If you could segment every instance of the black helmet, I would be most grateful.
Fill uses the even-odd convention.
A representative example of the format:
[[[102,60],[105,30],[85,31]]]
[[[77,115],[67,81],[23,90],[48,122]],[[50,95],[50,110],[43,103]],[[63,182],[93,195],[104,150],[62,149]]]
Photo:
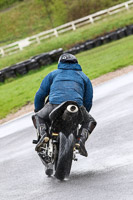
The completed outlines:
[[[65,53],[61,55],[59,59],[58,63],[62,62],[63,63],[67,63],[65,62],[70,63],[78,63],[77,59],[74,55],[67,53]]]

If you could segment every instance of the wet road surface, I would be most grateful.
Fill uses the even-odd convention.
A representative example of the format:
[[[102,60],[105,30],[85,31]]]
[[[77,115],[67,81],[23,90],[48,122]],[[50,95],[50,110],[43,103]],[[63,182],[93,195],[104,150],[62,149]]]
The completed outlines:
[[[79,156],[78,162],[73,162],[71,173],[69,179],[63,182],[59,181],[53,177],[49,178],[45,175],[43,166],[39,158],[34,150],[34,146],[31,141],[36,138],[35,132],[30,119],[31,113],[23,117],[0,126],[0,200],[52,200],[50,199],[57,200],[65,200],[69,199],[76,200],[82,199],[83,200],[133,200],[133,71],[127,74],[109,81],[94,88],[94,104],[91,113],[98,122],[97,128],[95,130],[88,140],[86,144],[88,152],[88,157],[86,158]]]

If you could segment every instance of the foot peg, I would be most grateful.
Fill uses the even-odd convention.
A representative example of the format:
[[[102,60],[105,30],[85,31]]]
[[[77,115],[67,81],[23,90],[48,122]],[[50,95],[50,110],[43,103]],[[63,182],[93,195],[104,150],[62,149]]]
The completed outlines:
[[[33,144],[37,144],[38,142],[38,140],[33,140],[32,142]]]
[[[43,144],[48,142],[49,141],[49,137],[48,137],[44,135],[43,135],[38,142],[35,148],[36,151],[40,151],[41,149],[42,146],[43,148]]]
[[[79,150],[80,146],[79,142],[78,144],[77,142],[75,145],[75,148]]]
[[[49,137],[45,137],[44,140],[45,144],[46,143],[49,141]]]

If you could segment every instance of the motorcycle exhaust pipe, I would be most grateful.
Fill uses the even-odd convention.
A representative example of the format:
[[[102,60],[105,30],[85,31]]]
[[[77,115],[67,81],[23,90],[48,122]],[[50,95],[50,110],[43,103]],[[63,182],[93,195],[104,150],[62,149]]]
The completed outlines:
[[[74,105],[71,105],[67,106],[67,111],[71,113],[75,113],[78,112],[78,107]]]
[[[62,117],[63,120],[68,120],[68,121],[72,120],[73,116],[74,118],[78,116],[78,110],[79,110],[77,106],[75,105],[68,105],[63,114]]]

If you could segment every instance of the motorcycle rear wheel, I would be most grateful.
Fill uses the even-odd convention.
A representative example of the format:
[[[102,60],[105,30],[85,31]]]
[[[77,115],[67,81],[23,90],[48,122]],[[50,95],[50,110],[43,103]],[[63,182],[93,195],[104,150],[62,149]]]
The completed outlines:
[[[59,147],[58,158],[56,166],[55,177],[60,180],[63,180],[69,176],[71,170],[73,155],[74,140],[74,136],[75,135],[71,134],[67,137],[62,133],[59,133]]]

